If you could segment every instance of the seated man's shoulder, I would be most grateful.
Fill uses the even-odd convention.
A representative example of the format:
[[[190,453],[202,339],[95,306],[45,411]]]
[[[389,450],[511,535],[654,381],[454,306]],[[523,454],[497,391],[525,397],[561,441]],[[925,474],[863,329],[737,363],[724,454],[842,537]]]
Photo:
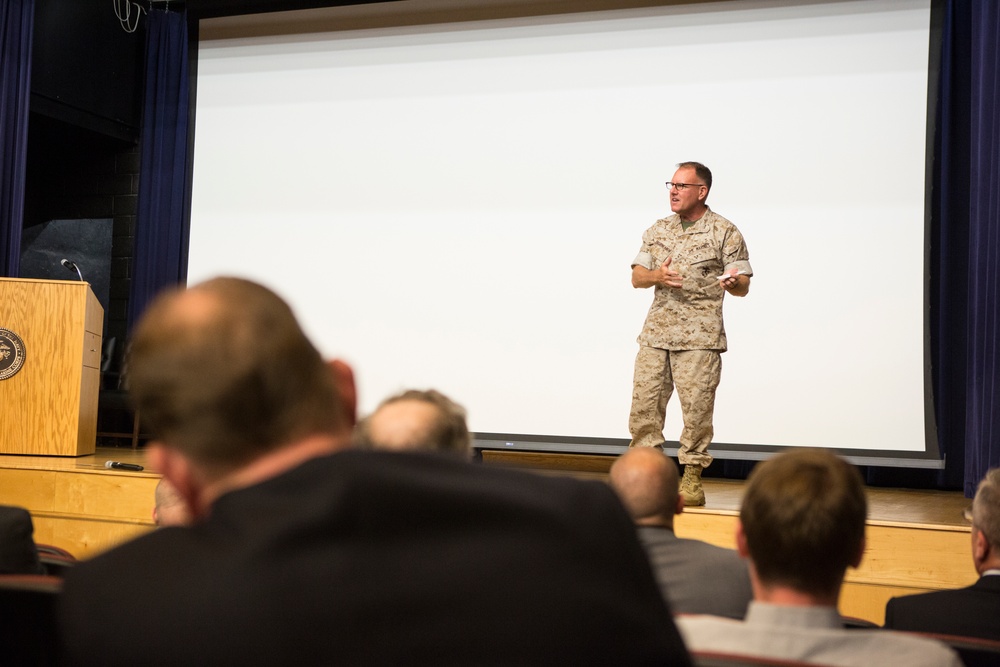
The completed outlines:
[[[736,566],[746,569],[745,562],[740,557],[735,550],[715,545],[701,540],[677,537],[670,529],[651,526],[638,526],[638,532],[640,539],[644,546],[652,552],[671,553],[683,558],[710,565]]]
[[[721,631],[736,630],[743,631],[748,627],[744,621],[705,614],[678,614],[674,618],[686,641],[694,645],[703,645],[707,642],[711,642]]]
[[[880,629],[864,630],[755,624],[703,615],[678,616],[676,622],[686,644],[692,652],[719,651],[790,660],[815,660],[818,664],[837,665],[845,667],[866,666],[876,664],[904,664],[914,667],[960,667],[962,662],[952,649],[933,639]]]
[[[933,639],[885,629],[870,629],[858,630],[844,629],[844,639],[859,642],[859,650],[864,651],[864,645],[860,642],[863,638],[867,640],[868,646],[873,647],[869,654],[875,654],[876,650],[882,655],[899,661],[899,663],[919,667],[924,665],[931,667],[938,665],[959,667],[962,663],[958,656],[951,648],[940,642]]]
[[[952,590],[933,591],[891,598],[887,603],[887,610],[899,610],[913,611],[934,610],[941,604],[962,596],[959,591],[964,589]]]
[[[995,622],[1000,613],[1000,577],[989,577],[995,581],[981,581],[972,586],[960,589],[945,590],[892,598],[886,605],[885,627],[905,631],[976,637],[993,640],[1000,640],[1000,626]]]
[[[697,554],[703,558],[721,561],[728,563],[743,563],[743,561],[734,549],[730,549],[699,540],[695,539],[680,539],[681,548]]]
[[[887,604],[887,609],[928,610],[940,611],[942,605],[948,606],[972,604],[986,604],[1000,609],[1000,576],[990,576],[982,578],[974,584],[963,588],[940,590],[891,598]]]

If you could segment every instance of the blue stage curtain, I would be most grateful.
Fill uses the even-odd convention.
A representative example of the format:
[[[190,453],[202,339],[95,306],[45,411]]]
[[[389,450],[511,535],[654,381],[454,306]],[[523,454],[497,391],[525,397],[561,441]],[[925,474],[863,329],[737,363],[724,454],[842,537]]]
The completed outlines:
[[[941,57],[934,146],[934,164],[931,209],[932,219],[930,268],[931,280],[930,310],[931,356],[936,419],[941,452],[946,458],[947,466],[943,477],[948,488],[963,488],[965,479],[968,313],[968,264],[969,240],[968,212],[969,190],[969,66],[970,60],[969,25],[969,5],[967,0],[948,0],[942,32]]]
[[[969,496],[988,468],[1000,465],[1000,312],[1000,106],[1000,4],[993,0],[974,0],[971,4],[970,66],[969,165],[970,197],[968,207],[969,233],[968,280],[969,326],[965,461],[966,465],[965,490]]]
[[[190,215],[190,191],[188,174],[189,114],[188,34],[186,12],[151,9],[148,14],[145,93],[141,145],[141,169],[137,206],[134,263],[129,302],[128,323],[130,328],[139,318],[152,298],[165,287],[182,284],[186,279]]]
[[[10,277],[18,276],[23,223],[26,170],[32,36],[34,9],[34,0],[3,0],[0,4],[0,275]]]

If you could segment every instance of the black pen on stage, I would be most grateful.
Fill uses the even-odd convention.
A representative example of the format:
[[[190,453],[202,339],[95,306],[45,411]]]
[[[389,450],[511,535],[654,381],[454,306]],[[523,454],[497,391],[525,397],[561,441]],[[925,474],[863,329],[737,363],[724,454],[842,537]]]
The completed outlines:
[[[107,461],[104,467],[110,469],[115,469],[133,471],[140,471],[144,470],[143,466],[136,464],[132,464],[115,461]]]

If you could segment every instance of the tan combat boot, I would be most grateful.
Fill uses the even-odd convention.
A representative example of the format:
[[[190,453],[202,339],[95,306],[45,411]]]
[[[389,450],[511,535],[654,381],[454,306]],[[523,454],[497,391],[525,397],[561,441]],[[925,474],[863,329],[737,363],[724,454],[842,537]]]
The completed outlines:
[[[702,467],[694,464],[686,464],[684,470],[684,474],[680,484],[679,492],[683,499],[685,506],[701,506],[705,505],[705,496],[701,481],[701,477]]]

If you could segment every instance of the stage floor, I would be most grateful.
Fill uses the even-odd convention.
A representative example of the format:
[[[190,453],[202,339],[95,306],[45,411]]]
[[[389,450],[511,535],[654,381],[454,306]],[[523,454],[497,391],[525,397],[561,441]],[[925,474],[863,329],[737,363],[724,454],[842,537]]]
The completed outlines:
[[[947,526],[968,529],[969,525],[963,514],[972,502],[959,492],[931,491],[868,487],[869,522],[902,523],[910,525]],[[609,468],[615,456],[583,455],[485,450],[481,453],[486,464],[525,468],[548,474],[568,474],[580,478],[606,480]],[[689,508],[688,512],[739,512],[745,482],[705,477],[702,482],[706,492],[706,506],[702,508]]]

